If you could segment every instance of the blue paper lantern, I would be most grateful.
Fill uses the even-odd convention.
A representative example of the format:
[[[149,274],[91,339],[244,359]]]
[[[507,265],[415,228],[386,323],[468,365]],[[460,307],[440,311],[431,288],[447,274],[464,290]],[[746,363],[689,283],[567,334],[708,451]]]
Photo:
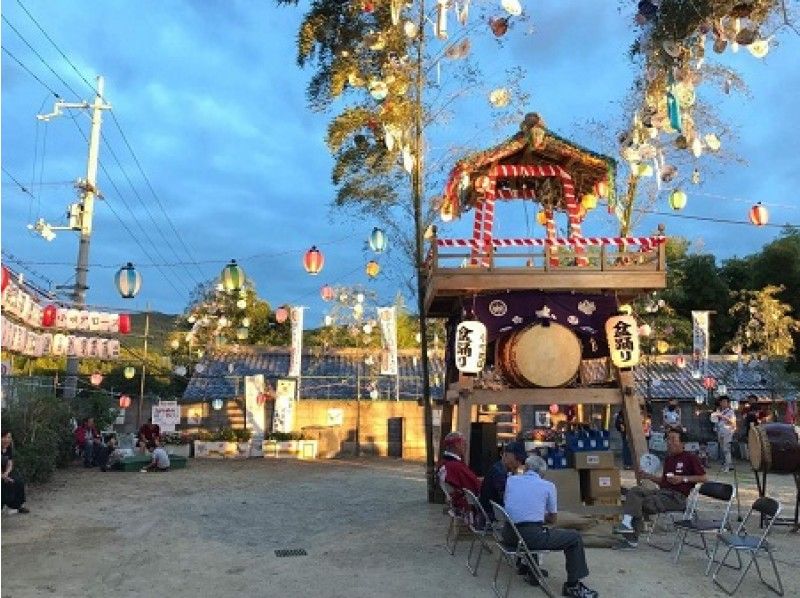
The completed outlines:
[[[137,272],[132,263],[128,262],[127,265],[119,269],[115,276],[115,283],[120,295],[124,298],[129,299],[135,297],[139,291],[141,286],[141,275]]]
[[[385,231],[375,226],[369,238],[369,244],[372,251],[378,253],[382,253],[387,248],[387,237]]]

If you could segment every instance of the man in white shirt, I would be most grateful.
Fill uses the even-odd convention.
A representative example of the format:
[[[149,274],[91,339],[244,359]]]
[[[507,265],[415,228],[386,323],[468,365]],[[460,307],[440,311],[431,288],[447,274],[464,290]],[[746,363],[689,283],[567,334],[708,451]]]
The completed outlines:
[[[161,472],[168,471],[170,466],[170,462],[168,454],[161,444],[160,437],[156,436],[153,441],[155,446],[152,455],[151,463],[145,468],[141,470],[142,472],[153,471],[157,471]]]
[[[504,499],[505,509],[516,526],[531,551],[547,550],[554,551],[564,551],[566,558],[567,581],[563,586],[562,595],[574,598],[596,598],[599,593],[586,587],[580,580],[589,575],[582,538],[578,532],[573,530],[546,528],[545,524],[555,524],[557,517],[557,495],[555,486],[552,482],[542,479],[540,474],[548,469],[542,457],[532,456],[525,461],[525,470],[522,475],[512,476],[507,480]],[[504,537],[507,543],[515,545],[516,539],[511,528],[505,528]]]
[[[735,412],[730,406],[730,402],[728,396],[721,396],[718,401],[718,407],[714,414],[717,422],[717,432],[720,452],[724,457],[722,472],[728,472],[732,466],[731,445],[736,429],[736,417]]]

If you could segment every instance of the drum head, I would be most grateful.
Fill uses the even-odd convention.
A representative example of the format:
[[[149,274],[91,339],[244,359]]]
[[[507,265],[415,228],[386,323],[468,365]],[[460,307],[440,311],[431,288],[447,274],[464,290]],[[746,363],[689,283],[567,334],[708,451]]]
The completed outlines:
[[[759,471],[769,471],[771,458],[771,448],[768,441],[767,436],[761,426],[751,426],[748,435],[748,446],[751,465],[754,470]]]
[[[555,387],[564,386],[574,379],[579,369],[581,360],[581,345],[577,336],[568,328],[559,324],[552,323],[548,326],[537,324],[518,332],[511,342],[509,358],[518,374],[532,385],[543,387]]]

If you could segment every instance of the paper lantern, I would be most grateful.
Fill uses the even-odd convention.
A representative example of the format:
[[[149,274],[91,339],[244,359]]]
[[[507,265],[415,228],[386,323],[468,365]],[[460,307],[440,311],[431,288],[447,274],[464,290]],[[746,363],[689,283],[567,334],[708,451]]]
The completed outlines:
[[[177,350],[180,346],[180,341],[177,339],[173,339],[170,344],[170,345],[173,350]]]
[[[39,339],[36,354],[38,356],[43,356],[48,355],[52,352],[52,347],[53,335],[50,333],[45,333],[40,335],[39,334]]]
[[[370,278],[374,278],[378,275],[380,271],[380,267],[378,263],[373,260],[371,260],[366,266],[365,270],[367,274]]]
[[[194,368],[195,372],[199,374],[201,374],[205,371],[206,367],[203,363],[197,363]]]
[[[119,314],[118,318],[118,322],[117,331],[121,334],[129,334],[131,331],[131,319],[130,315],[126,314]]]
[[[55,305],[49,303],[44,309],[42,313],[42,318],[41,325],[46,328],[49,328],[55,326],[57,318],[57,313],[58,311]]]
[[[548,217],[546,212],[544,211],[538,211],[536,217],[537,223],[541,225],[541,226],[545,226],[546,225],[548,221]]]
[[[551,404],[549,407],[549,412],[554,415],[558,413],[560,409],[558,404]]]
[[[652,327],[648,324],[644,324],[639,327],[639,333],[640,337],[649,337],[652,332]]]
[[[90,376],[90,380],[91,384],[95,386],[99,386],[102,382],[103,378],[104,378],[102,374],[98,372],[95,373],[94,373]]]
[[[281,324],[285,322],[288,318],[289,314],[288,309],[284,306],[277,308],[275,314],[275,318],[277,323]]]
[[[238,341],[239,340],[245,340],[248,338],[249,334],[249,329],[245,327],[242,327],[238,328],[236,333]]]
[[[82,331],[89,331],[91,318],[89,310],[80,310],[79,312],[78,329]]]
[[[449,222],[453,220],[454,216],[454,208],[450,201],[445,200],[442,204],[440,208],[440,217],[443,222]]]
[[[96,332],[102,331],[102,317],[100,312],[91,311],[89,314],[89,325],[88,329],[91,331]]]
[[[51,348],[51,353],[55,356],[63,356],[67,354],[68,337],[63,334],[58,333],[53,335],[53,342]]]
[[[598,201],[598,197],[591,193],[587,193],[582,197],[581,201],[581,205],[587,210],[591,210],[596,208]]]
[[[119,398],[119,405],[121,409],[126,409],[130,407],[131,403],[131,397],[125,394],[121,394]]]
[[[457,367],[460,372],[467,374],[477,374],[482,371],[485,363],[487,340],[487,328],[482,322],[475,320],[467,320],[459,323],[456,329],[454,353]]]
[[[223,406],[223,400],[218,398],[213,400],[212,401],[212,408],[215,410],[219,411]]]
[[[250,326],[250,320],[248,317],[244,317],[241,321],[241,325],[246,328]]]
[[[702,381],[703,387],[707,390],[711,390],[715,388],[717,384],[716,379],[712,376],[705,376]]]
[[[243,269],[237,264],[235,259],[232,259],[223,269],[221,275],[221,283],[224,290],[231,292],[240,290],[245,282],[245,275]]]
[[[187,370],[186,366],[178,365],[173,370],[176,375],[182,377],[186,375],[187,374]]]
[[[363,303],[365,299],[365,295],[362,293],[357,293],[356,296],[356,302],[359,303]]]
[[[676,189],[671,192],[669,196],[669,204],[672,209],[676,211],[682,210],[686,206],[687,202],[687,197],[686,193],[679,189]]]
[[[307,273],[311,275],[317,275],[323,269],[324,263],[324,256],[314,245],[304,254],[303,264]]]
[[[327,302],[333,299],[335,293],[333,288],[329,285],[325,284],[321,289],[320,293],[323,300]]]
[[[603,198],[607,198],[609,193],[609,186],[607,181],[600,181],[594,185],[594,189],[596,195]]]
[[[128,262],[127,265],[119,269],[115,276],[115,285],[122,298],[130,299],[136,296],[140,289],[142,280],[140,275],[136,270],[131,262]]]
[[[369,244],[372,251],[378,253],[382,253],[387,248],[387,237],[385,231],[375,226],[369,238]]]
[[[681,369],[685,368],[687,364],[686,360],[684,356],[680,355],[681,356],[677,356],[674,360],[674,364],[677,368]]]
[[[658,340],[656,344],[656,349],[659,353],[663,354],[667,352],[669,349],[669,345],[667,341],[662,339],[663,340]]]
[[[236,307],[241,310],[242,310],[246,309],[247,305],[247,303],[245,299],[239,299],[236,303]]]
[[[333,317],[329,315],[326,315],[324,318],[324,325],[327,326],[331,326],[333,323]]]
[[[269,397],[268,393],[263,392],[258,394],[256,398],[258,406],[259,405],[260,406],[265,404]]]
[[[613,316],[606,321],[605,329],[612,362],[617,368],[631,368],[638,364],[640,355],[638,328],[635,318],[631,314]]]
[[[124,378],[128,379],[132,379],[135,375],[135,368],[131,366],[126,366],[123,371],[123,374]]]
[[[750,222],[756,226],[765,226],[768,222],[768,210],[759,202],[752,207],[749,212],[749,216]]]
[[[2,266],[2,285],[0,289],[0,292],[4,292],[10,282],[11,277],[8,269],[4,266]]]
[[[80,317],[79,310],[73,308],[66,310],[66,320],[65,325],[66,329],[71,330],[76,330],[78,327]]]

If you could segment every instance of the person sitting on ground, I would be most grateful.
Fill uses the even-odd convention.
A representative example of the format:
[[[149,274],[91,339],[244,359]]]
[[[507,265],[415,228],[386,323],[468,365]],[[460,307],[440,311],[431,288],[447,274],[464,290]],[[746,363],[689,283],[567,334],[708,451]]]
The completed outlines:
[[[23,506],[26,500],[25,491],[25,484],[18,470],[14,468],[13,455],[13,439],[10,431],[4,431],[2,434],[2,507],[7,507],[9,513],[19,513],[26,514],[30,511]]]
[[[464,512],[468,510],[468,504],[464,495],[464,490],[469,490],[477,495],[480,489],[480,481],[476,475],[463,461],[466,446],[464,436],[459,432],[455,431],[447,434],[443,441],[443,457],[437,469],[439,481],[448,484],[452,487],[452,504],[458,510]]]
[[[120,461],[122,457],[121,451],[117,447],[117,439],[116,435],[111,435],[105,445],[100,447],[97,452],[96,459],[97,464],[103,472],[107,471],[109,469],[116,463]]]
[[[75,442],[81,453],[85,467],[93,467],[95,464],[95,454],[101,447],[101,438],[92,417],[83,418],[81,425],[75,430],[74,435]]]
[[[145,443],[150,444],[153,442],[154,438],[160,436],[160,429],[159,425],[153,423],[151,418],[149,418],[146,424],[142,424],[139,430],[138,437],[139,435],[139,440],[143,440]]]
[[[169,470],[170,462],[168,454],[161,444],[161,440],[159,436],[155,436],[153,443],[152,458],[151,463],[141,470],[142,472],[153,471],[164,472]]]
[[[496,462],[486,474],[481,485],[480,494],[480,501],[488,516],[493,521],[494,514],[489,501],[493,501],[502,506],[503,502],[507,478],[517,472],[524,463],[527,457],[523,442],[510,442],[505,447],[500,460]]]
[[[667,456],[664,462],[662,476],[653,475],[642,471],[638,472],[638,478],[644,478],[659,484],[659,489],[647,489],[639,486],[628,489],[623,509],[623,518],[621,524],[615,527],[613,532],[623,536],[624,540],[617,548],[622,549],[635,549],[638,545],[638,535],[641,530],[643,516],[666,512],[685,511],[688,496],[696,483],[707,481],[706,472],[697,455],[685,451],[686,433],[678,430],[670,430],[667,434]]]
[[[581,580],[589,576],[583,541],[580,533],[574,530],[548,528],[544,525],[555,525],[557,518],[557,492],[554,484],[542,478],[541,474],[546,471],[547,465],[541,457],[535,455],[527,458],[524,465],[525,470],[523,475],[508,477],[505,493],[505,509],[530,551],[565,551],[567,579],[562,588],[562,596],[578,598],[596,598],[599,593],[586,587]],[[509,525],[503,531],[505,544],[516,545],[517,539]]]

